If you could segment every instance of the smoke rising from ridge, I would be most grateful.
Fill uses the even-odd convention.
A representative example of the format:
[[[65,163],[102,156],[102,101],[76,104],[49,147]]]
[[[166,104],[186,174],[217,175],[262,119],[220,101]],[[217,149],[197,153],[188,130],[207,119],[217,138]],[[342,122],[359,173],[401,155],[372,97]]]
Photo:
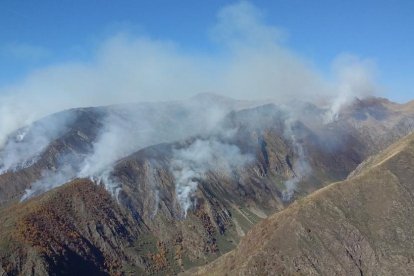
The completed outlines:
[[[210,139],[198,139],[194,141],[188,146],[182,149],[175,149],[173,155],[172,166],[172,170],[175,181],[177,199],[185,218],[188,210],[192,205],[191,197],[197,188],[199,181],[205,179],[205,174],[209,172],[216,172],[225,173],[231,175],[235,168],[241,167],[254,160],[252,155],[241,153],[240,149],[235,145],[222,142],[214,138]]]
[[[282,192],[282,201],[290,201],[300,181],[302,180],[310,174],[312,169],[307,160],[305,150],[301,143],[298,139],[296,134],[293,128],[294,122],[292,118],[293,117],[289,117],[285,122],[285,127],[284,136],[292,142],[294,154],[297,155],[296,159],[294,160],[292,168],[294,173],[293,177],[289,179],[284,182],[285,188]]]
[[[33,184],[31,189],[27,190],[24,198],[37,194],[36,190],[42,192],[61,185],[74,178],[89,178],[98,183],[103,183],[111,194],[116,195],[119,190],[118,184],[110,177],[113,165],[119,160],[141,149],[155,144],[173,142],[197,135],[209,135],[229,111],[239,109],[255,103],[232,101],[212,95],[200,95],[191,99],[184,101],[119,105],[101,108],[99,114],[101,126],[93,141],[89,141],[92,148],[86,153],[81,153],[70,151],[64,156],[59,158],[63,170],[59,172],[59,177],[50,177],[56,171],[48,170],[43,173],[42,179]],[[80,139],[91,139],[78,131],[76,135],[81,135]],[[47,125],[54,125],[54,120],[45,119]],[[41,149],[36,153],[41,154]],[[22,152],[22,157],[26,156]]]
[[[340,104],[350,96],[366,95],[366,86],[361,87],[361,79],[371,79],[371,66],[367,66],[367,62],[354,58],[353,64],[337,63],[334,74],[344,72],[345,84],[333,83],[322,76],[311,66],[282,43],[283,32],[277,27],[266,24],[265,19],[259,9],[246,1],[224,7],[218,14],[216,25],[212,27],[210,34],[220,50],[218,54],[204,53],[198,54],[188,53],[178,44],[171,41],[156,40],[149,37],[141,36],[135,37],[126,33],[119,33],[107,39],[97,50],[93,58],[84,62],[68,62],[37,69],[20,82],[0,89],[0,143],[3,144],[10,133],[48,114],[73,107],[106,105],[128,102],[170,100],[187,98],[195,94],[208,91],[240,99],[273,99],[281,102],[296,98],[307,99],[312,101],[319,100],[322,95],[334,102],[338,94],[342,98],[333,109],[334,113]]]
[[[9,171],[13,171],[27,167],[33,164],[37,160],[38,156],[49,144],[52,140],[58,137],[67,131],[67,125],[74,120],[72,114],[65,113],[61,114],[57,114],[46,119],[40,120],[33,124],[24,128],[19,129],[19,130],[11,135],[0,152],[0,174]]]
[[[75,164],[66,164],[57,173],[52,170],[44,172],[43,178],[34,184],[27,192],[28,196],[58,186],[75,177],[92,177],[98,181],[102,180],[110,191],[116,192],[118,187],[109,177],[111,169],[116,161],[146,146],[164,142],[170,142],[211,131],[228,112],[240,107],[227,105],[225,99],[217,99],[222,104],[216,105],[208,101],[185,100],[175,104],[185,106],[177,109],[173,101],[187,99],[200,92],[213,92],[219,95],[248,100],[268,100],[279,103],[283,103],[298,99],[326,105],[328,110],[326,121],[334,121],[342,106],[354,98],[373,94],[377,89],[373,79],[371,63],[351,56],[341,56],[334,62],[333,79],[327,79],[311,66],[311,62],[305,60],[287,47],[284,41],[286,34],[277,27],[267,24],[260,10],[248,2],[243,1],[222,8],[217,15],[217,22],[208,32],[218,49],[217,53],[191,53],[174,41],[157,40],[146,36],[136,36],[121,32],[105,40],[90,60],[79,62],[68,62],[37,69],[20,82],[0,89],[0,145],[4,146],[0,157],[4,167],[3,171],[21,167],[37,155],[62,132],[53,133],[36,130],[33,135],[40,138],[27,144],[10,142],[9,136],[20,128],[25,127],[43,116],[69,108],[137,102],[148,102],[139,106],[110,107],[101,131],[92,145],[92,151]],[[177,183],[177,195],[184,213],[191,204],[188,200],[197,184],[194,179],[202,179],[208,168],[214,168],[211,163],[218,158],[212,151],[217,150],[244,160],[248,160],[233,147],[217,141],[202,141],[193,143],[187,151],[177,152],[174,172]],[[51,129],[58,130],[68,122],[64,120],[48,124]],[[300,146],[294,142],[300,160],[305,160]],[[234,160],[227,159],[220,161],[232,168]],[[299,168],[303,162],[299,162],[295,171],[298,175],[302,174]],[[196,155],[195,149],[204,152],[205,156]],[[16,139],[20,139],[24,133],[17,133]],[[291,182],[296,185],[296,177]],[[288,193],[294,189],[288,187]]]
[[[354,56],[348,54],[344,54],[339,56],[334,62],[333,67],[337,80],[335,86],[336,95],[332,100],[329,106],[329,111],[326,115],[326,121],[328,122],[336,119],[340,109],[355,98],[362,98],[373,95],[380,89],[375,83],[374,78],[375,67],[371,60],[361,60]]]

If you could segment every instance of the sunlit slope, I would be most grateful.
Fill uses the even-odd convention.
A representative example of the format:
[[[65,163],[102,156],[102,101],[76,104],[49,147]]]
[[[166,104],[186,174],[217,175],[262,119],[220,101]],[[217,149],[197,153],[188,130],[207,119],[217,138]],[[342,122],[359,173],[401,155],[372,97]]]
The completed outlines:
[[[23,203],[0,209],[0,214],[2,221],[0,228],[0,275],[77,275],[81,274],[102,275],[121,270],[122,264],[119,260],[128,258],[127,248],[131,240],[135,239],[145,228],[122,210],[105,190],[105,189],[86,180],[77,180],[62,187],[51,191],[33,200],[29,200]]]
[[[345,181],[332,184],[296,202],[282,212],[276,214],[261,222],[250,231],[235,250],[220,258],[211,264],[199,270],[198,274],[233,275],[303,274],[311,275],[413,275],[414,271],[414,190],[414,135],[409,135],[371,159],[359,173]]]
[[[68,160],[80,160],[71,164],[76,177],[77,167],[95,151],[106,116],[94,108],[75,111],[75,119],[64,132],[42,151],[33,164],[0,175],[0,221],[5,223],[0,224],[0,267],[9,274],[52,273],[92,273],[113,274],[118,273],[171,275],[208,263],[233,249],[255,224],[268,215],[282,210],[294,200],[304,201],[303,196],[335,181],[342,180],[373,152],[377,152],[413,129],[414,119],[412,109],[380,99],[357,101],[331,122],[321,122],[326,110],[304,103],[293,103],[290,110],[271,104],[229,112],[216,130],[200,135],[189,135],[179,140],[182,133],[178,128],[173,142],[159,144],[166,130],[175,129],[180,118],[189,113],[167,103],[167,114],[175,114],[179,117],[162,116],[154,119],[154,145],[140,149],[141,143],[134,144],[131,152],[113,162],[111,177],[120,187],[116,196],[103,188],[106,181],[64,180],[23,202],[19,202],[26,189],[33,187],[44,170],[58,173],[64,171],[65,155],[76,157]],[[293,190],[291,201],[284,201],[285,181],[301,173],[296,168],[297,159],[307,164],[309,171]],[[358,167],[353,175],[362,175],[368,168],[390,158],[403,144],[397,144],[396,149],[384,152],[387,156],[371,158]],[[188,182],[197,182],[193,191],[184,198],[176,192]],[[189,178],[177,178],[177,163],[183,171],[192,171]],[[182,202],[192,202],[185,216]],[[228,166],[211,166],[219,160]],[[135,114],[137,106],[131,105],[133,112],[128,114]],[[107,146],[110,153],[115,148]],[[302,147],[304,154],[297,150]],[[10,145],[23,145],[19,142]]]

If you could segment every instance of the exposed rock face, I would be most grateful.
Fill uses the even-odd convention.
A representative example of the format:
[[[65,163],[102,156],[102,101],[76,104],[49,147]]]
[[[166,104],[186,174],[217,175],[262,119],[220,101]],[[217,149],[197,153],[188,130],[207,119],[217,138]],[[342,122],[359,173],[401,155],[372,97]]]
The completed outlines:
[[[44,118],[25,128],[19,130],[11,135],[6,143],[0,151],[0,205],[20,199],[25,189],[29,188],[33,182],[40,179],[45,171],[58,172],[69,163],[73,166],[81,165],[85,158],[93,152],[95,143],[106,133],[111,131],[119,135],[124,135],[128,130],[130,137],[135,138],[124,142],[132,145],[121,158],[128,154],[150,145],[185,139],[190,136],[205,133],[211,129],[203,123],[207,121],[216,122],[210,116],[214,115],[219,119],[224,111],[238,110],[244,107],[255,105],[254,103],[242,102],[210,95],[201,95],[187,101],[178,102],[130,104],[102,107],[71,109],[54,114]],[[26,159],[21,162],[14,162],[13,166],[7,166],[9,156],[17,155],[22,156]],[[212,115],[206,105],[211,105]],[[114,126],[118,128],[112,129],[107,129]],[[118,133],[121,129],[125,133]],[[186,120],[187,117],[195,119]]]
[[[411,108],[376,99],[359,102],[343,111],[336,120],[322,125],[324,110],[308,104],[297,106],[293,116],[283,108],[272,104],[243,110],[235,108],[214,131],[182,138],[174,123],[174,119],[192,114],[174,104],[165,106],[179,117],[166,116],[150,120],[160,131],[160,136],[153,140],[155,145],[144,148],[117,161],[109,178],[121,188],[117,198],[111,197],[102,186],[85,179],[77,180],[21,203],[17,203],[23,193],[33,182],[41,177],[43,170],[59,170],[60,158],[69,152],[81,162],[92,150],[106,116],[107,108],[74,110],[77,115],[66,131],[51,143],[34,163],[26,167],[0,175],[0,217],[8,222],[0,227],[0,233],[5,233],[0,239],[0,267],[9,274],[57,274],[87,272],[98,274],[174,274],[192,267],[205,264],[234,248],[251,227],[270,214],[284,209],[290,202],[334,181],[342,180],[368,156],[413,130],[414,113]],[[191,206],[185,217],[177,195],[176,177],[172,168],[178,151],[188,149],[196,141],[216,141],[237,149],[237,154],[251,156],[248,162],[236,163],[230,172],[224,168],[207,169],[188,179],[197,184],[189,195]],[[294,163],[301,158],[298,145],[303,148],[309,171],[299,182],[290,201],[283,200],[284,182],[299,175]],[[166,132],[171,132],[176,142],[160,144]],[[79,268],[83,264],[84,271],[71,270]],[[230,102],[225,102],[225,106],[235,106]]]
[[[411,237],[414,233],[412,226],[414,222],[414,184],[412,180],[414,176],[414,135],[410,135],[371,159],[359,173],[345,181],[332,184],[296,202],[284,210],[264,220],[254,227],[242,240],[237,249],[202,268],[198,269],[197,274],[218,275],[290,275],[294,274],[319,275],[412,275],[414,271],[414,242]]]

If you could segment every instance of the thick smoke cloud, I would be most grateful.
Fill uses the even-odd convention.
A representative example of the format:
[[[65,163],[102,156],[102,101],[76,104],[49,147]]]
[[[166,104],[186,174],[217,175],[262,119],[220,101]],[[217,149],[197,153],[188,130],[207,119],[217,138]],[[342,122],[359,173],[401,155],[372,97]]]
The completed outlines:
[[[120,33],[104,41],[90,60],[82,62],[68,62],[37,69],[20,82],[0,89],[0,143],[3,144],[7,135],[41,117],[51,113],[74,107],[104,105],[129,102],[183,99],[202,92],[211,92],[241,99],[273,99],[279,101],[285,101],[296,98],[318,100],[321,95],[326,96],[333,101],[338,94],[341,99],[334,104],[333,113],[347,98],[367,93],[365,81],[370,79],[371,71],[366,62],[355,59],[353,63],[336,63],[337,80],[333,83],[322,76],[313,69],[309,62],[299,57],[282,43],[283,33],[278,27],[266,24],[260,10],[248,2],[241,2],[227,6],[218,12],[217,22],[209,31],[219,50],[217,54],[195,54],[185,51],[185,47],[171,41],[156,40],[145,36],[136,37],[125,33]]]
[[[2,150],[0,152],[0,173],[3,173],[7,171],[15,171],[29,166],[35,163],[40,153],[49,145],[50,141],[60,136],[68,130],[68,125],[74,118],[73,114],[67,113],[62,113],[51,116],[46,120],[40,120],[33,124],[24,128],[22,128],[10,135]]]
[[[216,23],[208,32],[218,51],[195,54],[177,43],[144,36],[135,36],[122,32],[108,38],[98,47],[90,60],[56,64],[35,70],[19,83],[0,88],[0,144],[3,148],[1,159],[4,171],[26,163],[42,151],[47,144],[55,138],[56,133],[40,133],[39,140],[27,146],[14,144],[8,137],[17,130],[48,114],[74,107],[95,106],[137,102],[169,101],[187,99],[200,92],[210,92],[239,99],[269,101],[283,103],[298,99],[326,105],[329,111],[326,116],[326,121],[334,120],[341,107],[355,97],[361,97],[374,93],[377,88],[373,82],[372,63],[350,56],[340,56],[333,66],[332,78],[326,78],[313,68],[310,62],[300,57],[287,47],[284,41],[286,36],[280,28],[267,24],[260,10],[251,4],[243,1],[222,8],[218,13]],[[157,143],[173,141],[209,131],[231,110],[242,107],[228,106],[220,99],[221,105],[189,100],[184,102],[187,111],[183,113],[171,111],[171,107],[162,103],[147,103],[142,106],[155,106],[148,109],[117,110],[115,106],[108,116],[98,138],[93,145],[93,153],[87,156],[76,166],[70,166],[59,172],[45,172],[44,177],[31,187],[41,191],[60,184],[69,179],[89,176],[103,181],[114,194],[118,188],[108,177],[112,166],[117,160],[143,147]],[[175,176],[178,183],[177,193],[182,209],[186,212],[190,203],[186,201],[194,186],[193,179],[201,178],[212,157],[219,158],[211,154],[211,149],[219,149],[231,155],[240,155],[235,148],[212,141],[203,141],[190,146],[205,152],[205,156],[195,160],[186,152],[176,153]],[[67,122],[60,122],[49,126],[58,131]],[[296,145],[297,155],[302,156],[300,145]],[[233,165],[232,160],[222,160],[223,164]],[[26,148],[37,149],[27,154]],[[27,194],[35,194],[34,190],[28,190]],[[295,168],[296,173],[301,174],[299,168]],[[195,167],[189,163],[195,162]]]
[[[182,149],[178,149],[174,150],[172,164],[172,171],[175,179],[176,191],[178,202],[185,217],[189,208],[192,206],[191,196],[196,191],[199,181],[205,179],[208,172],[214,172],[224,174],[230,176],[235,169],[242,167],[253,160],[253,156],[249,154],[245,154],[241,153],[240,149],[235,145],[222,142],[214,138],[206,140],[204,139],[198,139],[194,141],[188,146]]]
[[[229,111],[239,109],[255,103],[232,101],[212,95],[200,95],[185,101],[134,104],[109,106],[100,111],[103,115],[102,126],[96,138],[92,144],[92,150],[87,155],[71,152],[60,158],[59,167],[63,169],[45,171],[41,179],[35,183],[26,192],[24,199],[61,185],[74,178],[90,178],[95,182],[104,184],[109,192],[116,197],[119,191],[119,184],[111,176],[112,168],[116,161],[133,153],[145,147],[156,144],[176,141],[197,135],[206,135],[214,133],[224,133],[224,131],[215,127]],[[30,140],[21,142],[16,142],[17,146],[8,151],[10,147],[6,147],[4,152],[12,155],[17,153],[22,158],[28,156],[23,152],[17,152],[14,148],[31,146],[35,144]],[[56,119],[51,118],[43,121],[47,127],[55,126]],[[33,133],[43,138],[42,132],[35,129]],[[35,152],[40,155],[42,147]],[[55,136],[49,136],[50,140]]]

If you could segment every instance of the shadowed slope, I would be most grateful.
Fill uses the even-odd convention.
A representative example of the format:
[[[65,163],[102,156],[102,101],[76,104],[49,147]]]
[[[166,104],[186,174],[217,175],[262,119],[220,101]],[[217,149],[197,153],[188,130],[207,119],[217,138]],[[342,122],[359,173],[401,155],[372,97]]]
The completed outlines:
[[[329,275],[412,275],[414,271],[414,228],[414,150],[414,135],[410,135],[397,142],[378,155],[372,158],[359,173],[345,181],[332,184],[296,202],[283,211],[272,216],[255,226],[242,240],[237,249],[220,258],[211,264],[198,270],[198,274],[232,275],[295,274],[314,275],[318,274]]]
[[[62,152],[73,151],[82,157],[90,148],[99,130],[99,116],[83,111],[82,124],[75,123],[66,134],[52,143],[37,162],[31,166],[16,172],[8,172],[0,176],[0,191],[4,191],[5,202],[0,211],[0,218],[6,222],[0,226],[0,268],[13,274],[47,273],[56,274],[86,272],[90,273],[174,274],[211,261],[234,248],[251,227],[267,215],[281,210],[290,203],[282,200],[286,179],[290,179],[297,173],[292,165],[299,157],[294,144],[299,142],[307,152],[306,159],[312,170],[294,192],[292,201],[334,181],[342,180],[367,156],[408,132],[412,130],[414,120],[409,111],[400,111],[400,106],[381,100],[358,102],[335,121],[322,125],[320,120],[325,111],[309,104],[295,106],[300,115],[295,122],[287,120],[286,109],[271,104],[229,113],[220,126],[226,131],[217,133],[186,137],[174,143],[157,144],[159,137],[153,141],[156,145],[144,148],[117,161],[110,176],[121,189],[116,200],[100,186],[85,180],[74,181],[52,190],[22,203],[16,202],[21,194],[40,174],[44,167],[54,166],[54,161]],[[238,165],[229,173],[226,169],[219,167],[203,171],[190,179],[198,184],[189,198],[192,204],[185,218],[177,194],[177,185],[172,164],[182,157],[176,154],[192,147],[198,141],[208,145],[215,142],[241,149],[239,154],[247,154],[252,157],[251,161]],[[371,163],[371,158],[358,167],[353,175],[360,175]],[[213,147],[211,151],[219,157],[225,153]],[[171,118],[170,129],[180,125]],[[81,264],[85,271],[72,271]],[[390,133],[385,140],[381,133]],[[232,135],[226,136],[227,130],[231,130]],[[79,133],[79,126],[86,129]],[[294,233],[295,228],[286,230]],[[45,165],[42,160],[51,161]]]

